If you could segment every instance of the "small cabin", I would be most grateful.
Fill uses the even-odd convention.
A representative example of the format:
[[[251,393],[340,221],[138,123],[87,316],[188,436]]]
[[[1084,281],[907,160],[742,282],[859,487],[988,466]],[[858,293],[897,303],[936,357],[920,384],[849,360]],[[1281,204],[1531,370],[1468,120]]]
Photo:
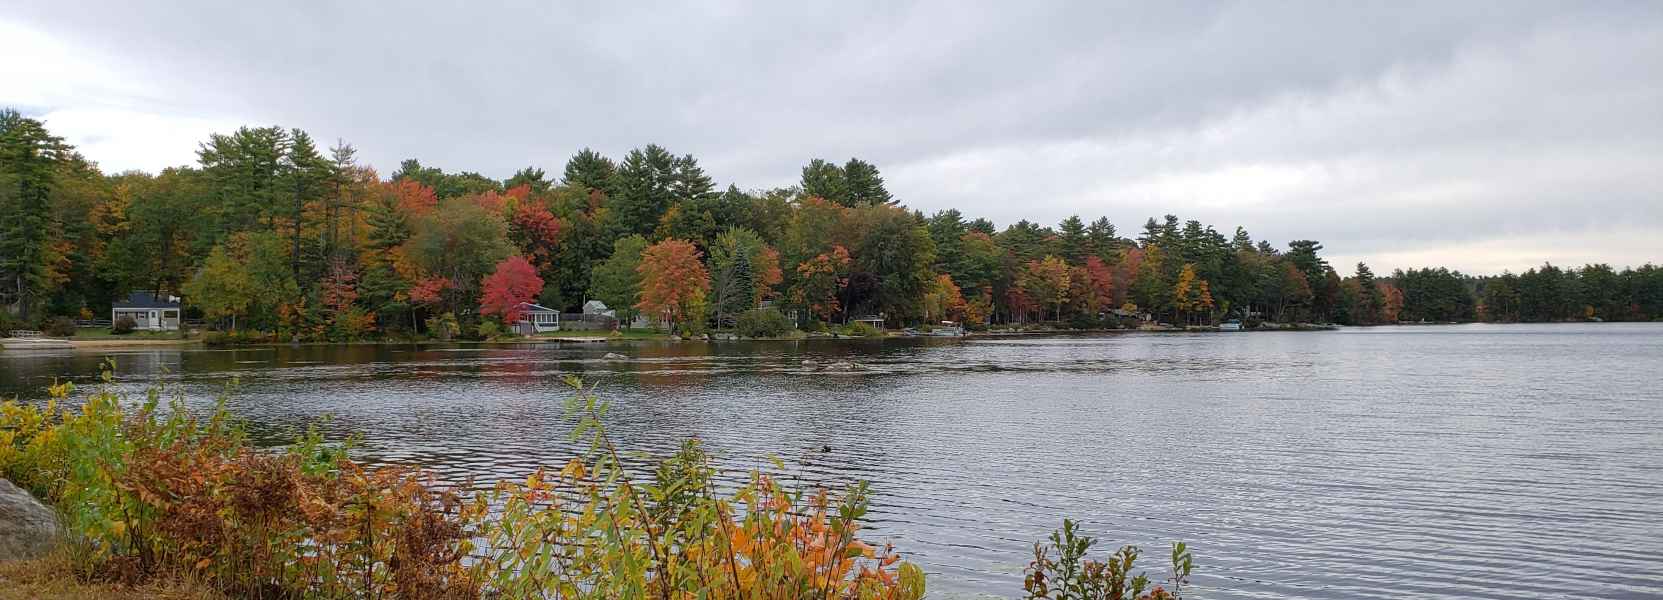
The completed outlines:
[[[514,324],[518,333],[529,336],[539,333],[556,331],[560,330],[560,311],[530,302],[521,302],[517,307],[520,313],[520,319]]]
[[[866,316],[850,319],[850,323],[864,323],[873,327],[881,331],[884,329],[885,319],[881,314],[876,316]]]
[[[610,308],[603,302],[599,300],[590,300],[585,302],[582,308],[583,315],[595,315],[616,318],[616,311]]]
[[[136,330],[161,331],[177,331],[180,327],[180,298],[172,296],[160,295],[149,292],[133,292],[123,299],[113,302],[111,316],[112,325],[121,318],[132,318]]]

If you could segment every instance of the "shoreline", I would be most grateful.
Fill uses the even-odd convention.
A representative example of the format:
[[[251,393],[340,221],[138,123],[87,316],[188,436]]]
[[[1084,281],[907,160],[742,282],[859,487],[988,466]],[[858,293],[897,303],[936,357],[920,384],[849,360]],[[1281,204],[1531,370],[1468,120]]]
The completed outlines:
[[[87,338],[0,338],[0,350],[28,351],[67,350],[77,351],[140,348],[196,347],[219,349],[255,348],[287,346],[371,346],[394,345],[403,346],[448,345],[504,346],[536,344],[575,344],[600,345],[654,343],[793,342],[814,341],[850,341],[896,339],[926,339],[934,336],[907,336],[891,332],[883,336],[804,335],[760,338],[715,337],[710,338],[673,338],[667,335],[580,336],[538,336],[522,338],[486,340],[370,340],[347,342],[272,342],[214,345],[206,344],[201,337],[177,339]],[[993,338],[1147,333],[1152,334],[1241,333],[1335,331],[1348,328],[1456,326],[1478,324],[1510,325],[1518,323],[1452,322],[1401,322],[1386,324],[1356,325],[1309,324],[1224,331],[1215,326],[1157,327],[1126,329],[1046,329],[973,331],[959,337],[942,337],[937,339]]]

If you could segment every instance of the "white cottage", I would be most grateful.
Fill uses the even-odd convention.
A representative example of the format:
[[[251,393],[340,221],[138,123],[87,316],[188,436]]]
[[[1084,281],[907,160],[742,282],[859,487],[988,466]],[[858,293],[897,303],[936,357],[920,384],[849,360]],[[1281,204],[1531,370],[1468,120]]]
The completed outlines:
[[[148,292],[133,292],[126,298],[112,304],[111,324],[125,317],[134,320],[136,330],[165,331],[174,331],[180,329],[180,298],[171,296],[161,296]]]
[[[518,305],[521,317],[515,324],[518,333],[529,336],[537,333],[557,331],[560,329],[560,314],[558,310],[527,302],[523,302]]]

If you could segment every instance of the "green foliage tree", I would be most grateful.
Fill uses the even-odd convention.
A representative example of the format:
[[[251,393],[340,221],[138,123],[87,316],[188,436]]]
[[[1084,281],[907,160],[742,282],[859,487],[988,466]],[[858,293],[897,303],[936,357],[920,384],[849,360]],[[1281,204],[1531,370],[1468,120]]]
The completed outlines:
[[[449,306],[455,308],[476,306],[480,281],[494,270],[497,263],[513,253],[513,246],[508,242],[506,224],[500,215],[485,209],[461,197],[444,200],[437,211],[416,221],[413,235],[408,242],[410,256],[428,274],[443,278],[449,282]]]
[[[592,270],[591,294],[616,311],[621,323],[626,325],[632,322],[636,303],[640,301],[641,276],[638,270],[642,254],[649,245],[646,239],[639,235],[630,235],[615,241],[611,255]]]
[[[230,256],[223,246],[215,246],[204,261],[202,266],[183,288],[186,301],[201,310],[206,318],[218,320],[229,319],[231,329],[235,330],[237,317],[246,315],[256,295],[256,288],[246,265]]]
[[[711,281],[712,306],[715,310],[718,326],[729,327],[736,316],[757,306],[761,299],[758,293],[758,260],[766,245],[756,233],[747,229],[732,228],[717,237],[708,252],[708,265]]]

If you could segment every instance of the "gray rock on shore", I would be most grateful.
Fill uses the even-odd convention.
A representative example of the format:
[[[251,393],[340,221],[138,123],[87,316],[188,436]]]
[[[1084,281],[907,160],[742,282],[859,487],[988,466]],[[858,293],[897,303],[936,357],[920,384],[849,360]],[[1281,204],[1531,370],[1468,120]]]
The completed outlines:
[[[50,552],[57,540],[58,528],[55,513],[25,491],[5,479],[0,479],[0,561],[39,558]]]

